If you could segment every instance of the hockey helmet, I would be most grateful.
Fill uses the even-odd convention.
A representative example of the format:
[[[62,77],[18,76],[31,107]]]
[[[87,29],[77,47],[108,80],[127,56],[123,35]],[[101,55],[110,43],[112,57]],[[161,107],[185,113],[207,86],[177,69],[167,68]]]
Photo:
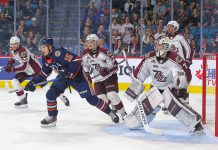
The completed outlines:
[[[171,20],[173,21],[169,21],[167,24],[167,28],[169,24],[170,25],[174,26],[174,28],[175,32],[179,30],[179,23],[177,21]]]
[[[86,41],[93,40],[98,43],[99,39],[97,35],[95,34],[90,34],[86,37]]]
[[[53,46],[53,39],[50,37],[44,37],[40,39],[39,44],[40,45],[49,45]]]
[[[20,41],[19,37],[15,36],[12,36],[10,39],[10,44],[15,44],[16,42],[19,46],[20,45]]]
[[[170,47],[171,47],[170,40],[168,37],[160,36],[155,42],[154,47],[157,58],[158,57],[164,58],[165,57],[167,52],[171,50]]]

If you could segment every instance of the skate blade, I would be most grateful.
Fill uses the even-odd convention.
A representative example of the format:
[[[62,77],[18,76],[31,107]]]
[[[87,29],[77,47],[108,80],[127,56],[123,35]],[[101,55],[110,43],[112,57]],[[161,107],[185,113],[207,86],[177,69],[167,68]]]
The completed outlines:
[[[56,122],[49,124],[46,125],[42,124],[41,123],[41,128],[51,128],[56,127]]]
[[[28,105],[26,104],[18,106],[15,105],[15,108],[22,109],[24,109],[28,107]]]
[[[191,134],[195,136],[202,136],[206,134],[207,133],[203,130],[199,130],[201,131],[192,132]]]
[[[170,113],[167,111],[163,111],[163,114],[168,115]]]

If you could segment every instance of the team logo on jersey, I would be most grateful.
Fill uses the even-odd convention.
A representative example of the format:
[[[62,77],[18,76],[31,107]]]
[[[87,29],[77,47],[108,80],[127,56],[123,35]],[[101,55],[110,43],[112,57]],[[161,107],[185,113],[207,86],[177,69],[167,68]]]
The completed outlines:
[[[162,71],[157,70],[153,70],[154,74],[155,73],[154,77],[157,81],[162,82],[166,82],[166,78],[163,73]]]
[[[60,51],[56,51],[55,54],[56,57],[58,57],[62,54],[61,53]]]

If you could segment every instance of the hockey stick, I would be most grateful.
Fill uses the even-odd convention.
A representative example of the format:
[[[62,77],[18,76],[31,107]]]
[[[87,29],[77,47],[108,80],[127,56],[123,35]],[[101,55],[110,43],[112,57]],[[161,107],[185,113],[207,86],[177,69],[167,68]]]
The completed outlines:
[[[45,81],[32,85],[35,87],[36,86],[40,86],[44,84],[46,84],[55,80],[57,79],[52,79],[50,80]]]
[[[12,90],[7,93],[12,93],[20,91],[17,89],[13,90]]]
[[[46,84],[55,80],[56,79],[51,79],[53,80],[44,81],[33,85],[35,88],[35,86],[39,86],[45,84]],[[7,93],[12,93],[20,91],[17,89],[13,90],[12,90]]]
[[[162,130],[154,128],[151,128],[148,123],[143,107],[143,106],[140,100],[137,98],[136,101],[137,101],[137,105],[139,110],[139,112],[143,125],[145,132],[152,134],[161,135],[162,135]],[[125,51],[123,49],[122,53],[123,51],[123,56],[125,60],[127,66],[130,72],[129,75],[132,79],[132,77],[133,75],[131,70],[130,69],[130,68],[127,58]]]

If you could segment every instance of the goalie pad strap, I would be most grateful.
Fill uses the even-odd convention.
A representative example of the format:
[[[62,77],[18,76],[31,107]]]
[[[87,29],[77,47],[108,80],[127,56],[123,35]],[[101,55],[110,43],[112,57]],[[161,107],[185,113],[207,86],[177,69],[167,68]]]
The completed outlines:
[[[136,99],[138,95],[135,94],[134,91],[132,91],[129,87],[126,92],[126,94],[132,98],[132,99]]]

